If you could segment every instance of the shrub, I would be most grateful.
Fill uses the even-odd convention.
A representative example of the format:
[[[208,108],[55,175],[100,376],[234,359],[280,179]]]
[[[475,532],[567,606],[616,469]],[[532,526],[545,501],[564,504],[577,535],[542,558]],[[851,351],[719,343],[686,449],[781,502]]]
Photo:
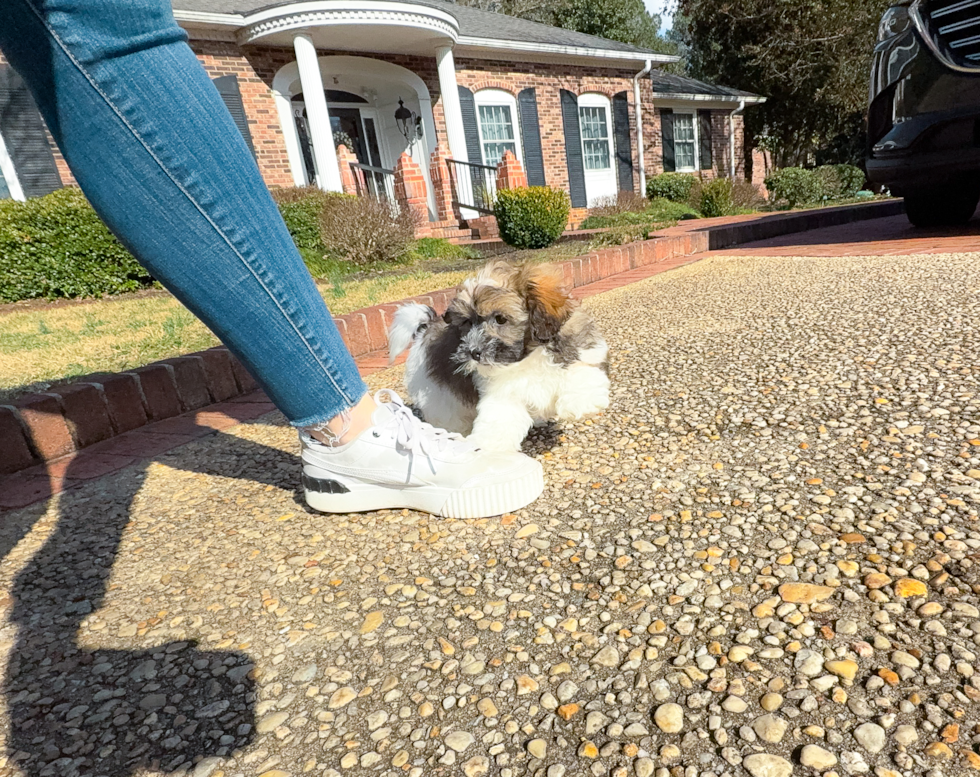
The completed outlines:
[[[822,186],[821,181],[814,171],[800,168],[785,168],[772,172],[765,180],[765,184],[770,194],[770,199],[775,205],[785,201],[791,208],[801,205],[817,203],[822,197]]]
[[[519,249],[531,249],[547,247],[555,243],[567,227],[570,210],[569,196],[564,191],[545,187],[531,187],[529,188],[499,190],[496,195],[495,214],[501,238],[506,243]]]
[[[706,218],[725,216],[734,213],[735,209],[733,197],[734,184],[730,178],[718,178],[701,185],[698,209]]]
[[[589,209],[588,218],[614,216],[625,213],[643,213],[649,204],[646,198],[631,191],[620,191],[615,195],[598,198],[595,205]]]
[[[38,298],[96,297],[141,289],[154,284],[151,276],[109,231],[78,189],[64,188],[46,196],[22,202],[0,201],[0,301],[7,302]]]
[[[741,179],[736,179],[733,183],[732,199],[734,207],[736,213],[748,210],[757,210],[764,205],[765,201],[761,195],[757,187],[749,181]]]
[[[856,196],[859,191],[863,189],[866,179],[865,171],[860,168],[852,165],[842,164],[833,166],[841,183],[841,196],[845,198],[851,198]]]
[[[296,245],[305,256],[306,251],[324,254],[327,250],[321,239],[320,222],[324,208],[330,203],[338,199],[348,198],[352,196],[333,192],[327,192],[313,186],[305,187],[275,188],[270,190],[286,225]]]
[[[471,247],[454,244],[443,238],[435,238],[427,237],[416,240],[410,252],[414,260],[437,259],[453,260],[472,259],[480,258],[480,254]]]
[[[320,237],[328,252],[335,252],[339,257],[359,265],[377,262],[391,262],[406,256],[413,243],[418,220],[414,212],[407,209],[398,210],[390,203],[366,197],[334,197],[326,204],[320,217]]]
[[[647,182],[647,197],[652,200],[658,198],[662,198],[681,203],[688,202],[691,196],[694,187],[698,180],[694,175],[674,172],[668,172],[650,178]]]

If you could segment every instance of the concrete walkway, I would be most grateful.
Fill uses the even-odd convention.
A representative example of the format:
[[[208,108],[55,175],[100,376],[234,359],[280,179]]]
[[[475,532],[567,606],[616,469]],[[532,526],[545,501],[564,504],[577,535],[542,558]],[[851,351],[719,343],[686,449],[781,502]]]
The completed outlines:
[[[568,428],[536,430],[526,448],[544,464],[548,486],[539,502],[517,514],[481,521],[440,521],[406,511],[337,517],[309,514],[298,490],[295,434],[276,413],[225,428],[3,516],[0,590],[3,693],[1,774],[41,776],[187,774],[198,777],[330,775],[493,775],[706,777],[797,774],[960,775],[980,767],[980,675],[976,675],[980,645],[980,396],[978,385],[980,255],[932,254],[856,258],[715,256],[587,299],[612,347],[613,405],[606,415]],[[372,385],[398,387],[400,368],[372,374]]]

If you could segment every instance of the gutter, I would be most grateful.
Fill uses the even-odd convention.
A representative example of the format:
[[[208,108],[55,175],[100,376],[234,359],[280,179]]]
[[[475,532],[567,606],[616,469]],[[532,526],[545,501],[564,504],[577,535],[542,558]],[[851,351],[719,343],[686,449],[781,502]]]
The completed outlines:
[[[637,156],[639,169],[640,191],[641,196],[646,196],[646,176],[644,154],[644,140],[642,120],[642,107],[641,100],[640,79],[646,77],[653,68],[653,59],[647,59],[643,69],[633,77],[635,121],[636,126]]]
[[[735,133],[734,116],[745,110],[746,101],[742,100],[737,108],[730,113],[729,118],[730,149],[731,165],[731,178],[734,179],[736,175],[736,154]]]

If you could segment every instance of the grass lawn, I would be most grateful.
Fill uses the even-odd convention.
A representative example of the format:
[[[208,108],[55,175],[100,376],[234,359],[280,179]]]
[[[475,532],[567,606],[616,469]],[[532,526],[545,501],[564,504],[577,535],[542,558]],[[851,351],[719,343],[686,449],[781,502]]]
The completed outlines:
[[[128,294],[96,300],[63,301],[52,303],[35,302],[22,307],[15,305],[0,310],[0,402],[9,401],[18,395],[43,390],[54,383],[93,372],[132,369],[160,359],[182,355],[219,344],[217,338],[172,296],[162,290]],[[432,258],[414,255],[408,265],[361,268],[344,262],[333,262],[319,268],[329,276],[316,282],[331,311],[336,315],[456,285],[483,263],[481,258]],[[507,253],[507,259],[554,261],[580,255],[588,250],[586,244],[572,242],[537,251]]]

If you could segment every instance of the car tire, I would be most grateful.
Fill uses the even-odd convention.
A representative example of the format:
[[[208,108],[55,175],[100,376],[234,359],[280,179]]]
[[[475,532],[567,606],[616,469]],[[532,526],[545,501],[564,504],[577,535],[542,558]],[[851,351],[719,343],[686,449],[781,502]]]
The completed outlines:
[[[906,193],[905,198],[906,213],[911,223],[917,227],[922,228],[945,226],[959,226],[968,223],[975,213],[980,202],[980,187],[953,184],[948,191],[922,191]]]

